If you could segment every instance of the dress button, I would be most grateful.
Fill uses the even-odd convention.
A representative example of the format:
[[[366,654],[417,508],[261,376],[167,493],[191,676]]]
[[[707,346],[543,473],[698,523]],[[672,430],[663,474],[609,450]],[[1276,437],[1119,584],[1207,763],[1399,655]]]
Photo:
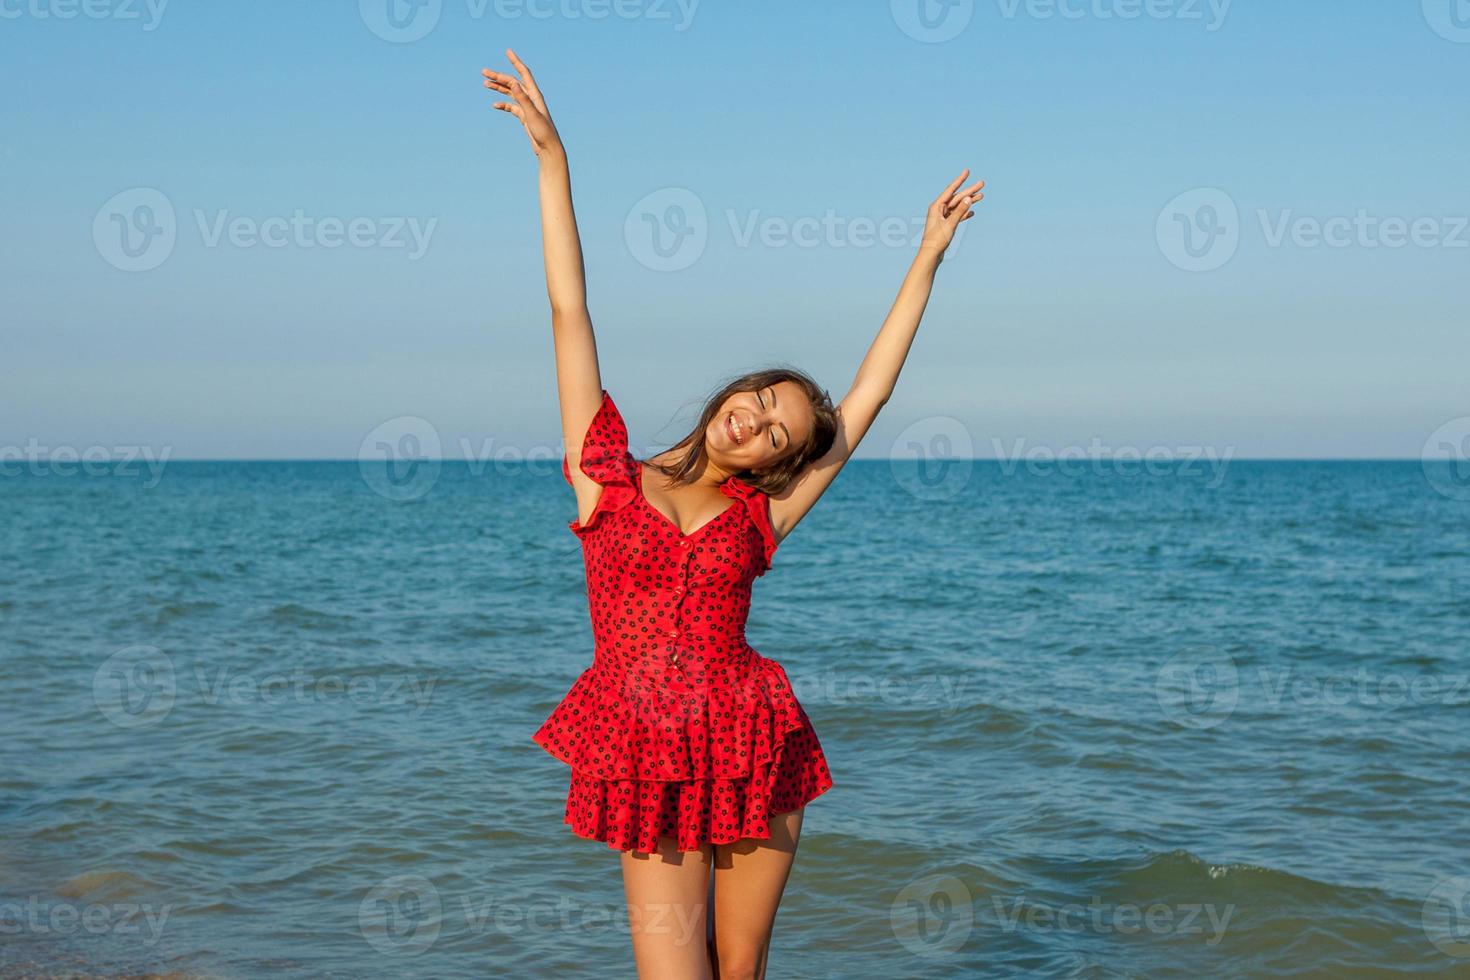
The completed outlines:
[[[691,547],[691,543],[687,540],[681,540],[680,545],[681,548],[687,549]]]

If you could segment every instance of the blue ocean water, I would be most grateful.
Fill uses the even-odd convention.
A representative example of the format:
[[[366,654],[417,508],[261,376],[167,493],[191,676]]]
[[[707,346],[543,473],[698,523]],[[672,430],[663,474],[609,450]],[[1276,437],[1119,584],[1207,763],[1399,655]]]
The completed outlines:
[[[1222,471],[951,462],[941,467],[854,461],[755,585],[750,642],[786,667],[829,755],[836,787],[811,805],[769,960],[771,977],[1470,975],[1470,504],[1414,463],[1230,463]],[[32,472],[0,478],[0,745],[0,974],[361,977],[632,976],[616,854],[561,825],[567,771],[528,738],[592,656],[572,494],[554,468],[445,466],[411,490],[349,463],[169,463],[161,477]]]

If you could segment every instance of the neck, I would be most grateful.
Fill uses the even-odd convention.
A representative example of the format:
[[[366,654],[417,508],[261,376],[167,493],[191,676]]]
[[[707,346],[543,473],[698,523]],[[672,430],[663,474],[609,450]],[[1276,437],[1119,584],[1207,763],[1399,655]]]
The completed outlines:
[[[721,486],[737,475],[736,471],[728,470],[713,463],[706,456],[698,463],[694,472],[694,482],[706,485],[713,488]],[[670,450],[647,459],[649,463],[658,466],[674,465],[682,454],[670,457]]]

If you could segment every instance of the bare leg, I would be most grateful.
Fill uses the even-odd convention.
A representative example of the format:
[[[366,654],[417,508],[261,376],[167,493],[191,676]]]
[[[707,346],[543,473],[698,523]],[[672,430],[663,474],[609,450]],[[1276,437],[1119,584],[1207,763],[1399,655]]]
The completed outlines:
[[[714,847],[714,955],[718,980],[763,980],[775,917],[796,852],[805,808],[772,816],[770,820],[771,839],[747,839]]]
[[[706,942],[707,896],[712,856],[709,846],[699,851],[678,852],[674,838],[659,838],[659,850],[653,854],[623,852],[621,860],[632,941],[639,980],[712,980]]]

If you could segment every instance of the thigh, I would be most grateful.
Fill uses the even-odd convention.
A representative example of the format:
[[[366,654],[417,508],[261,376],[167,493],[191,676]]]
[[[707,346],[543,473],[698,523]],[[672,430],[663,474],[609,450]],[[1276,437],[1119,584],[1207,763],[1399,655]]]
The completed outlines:
[[[639,980],[707,980],[710,976],[706,941],[707,899],[712,857],[709,846],[698,851],[678,851],[673,838],[660,838],[658,851],[651,854],[623,852],[621,861],[631,934]]]
[[[771,839],[748,839],[714,847],[714,944],[717,961],[722,975],[763,977],[775,916],[795,857],[805,808],[774,815],[769,820]]]

